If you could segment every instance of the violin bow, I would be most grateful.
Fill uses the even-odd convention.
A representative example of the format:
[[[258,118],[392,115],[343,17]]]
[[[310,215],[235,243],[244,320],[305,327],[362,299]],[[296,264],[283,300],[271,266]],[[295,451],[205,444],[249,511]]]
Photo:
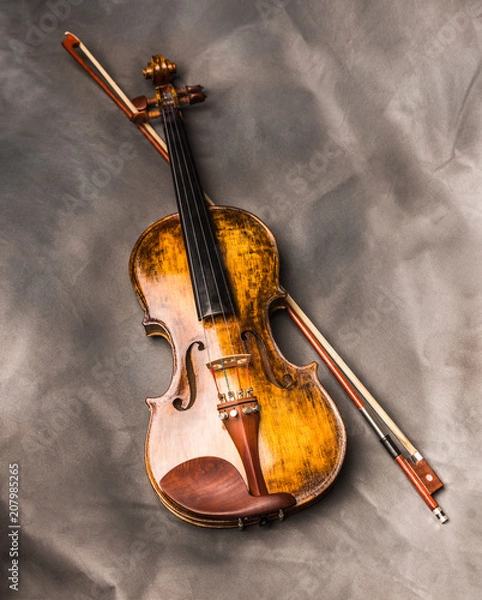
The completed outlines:
[[[345,391],[376,435],[384,448],[399,467],[441,524],[449,520],[434,498],[433,494],[443,486],[442,482],[419,451],[386,412],[290,295],[287,294],[284,308]],[[158,115],[155,107],[155,99],[148,99],[143,96],[132,100],[128,97],[87,48],[73,33],[66,32],[62,45],[69,53],[135,125],[167,162],[170,162],[166,143],[148,121]],[[215,204],[206,194],[206,201],[211,205]],[[406,456],[402,453],[399,446],[403,446]]]

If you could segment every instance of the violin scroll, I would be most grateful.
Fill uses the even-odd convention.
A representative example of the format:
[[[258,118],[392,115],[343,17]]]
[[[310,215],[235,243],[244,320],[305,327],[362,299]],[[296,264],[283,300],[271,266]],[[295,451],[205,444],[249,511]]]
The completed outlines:
[[[187,85],[181,88],[176,89],[171,82],[177,68],[176,64],[168,60],[162,55],[154,55],[150,63],[142,71],[146,79],[151,79],[156,90],[156,96],[151,98],[144,96],[135,97],[132,101],[138,112],[131,117],[134,122],[138,124],[145,123],[152,119],[161,117],[163,105],[168,104],[177,108],[187,105],[197,104],[203,102],[206,98],[202,85]]]
[[[176,63],[174,63],[165,58],[162,54],[152,56],[151,61],[143,71],[142,70],[145,79],[151,79],[155,87],[166,85],[170,83],[174,74],[176,73],[177,67]]]
[[[145,116],[149,118],[155,118],[160,116],[161,105],[168,100],[172,102],[174,106],[178,107],[189,104],[190,105],[199,103],[204,101],[206,97],[203,91],[203,86],[199,85],[188,85],[184,87],[176,89],[171,83],[177,69],[176,64],[168,60],[162,55],[152,56],[151,62],[143,70],[144,78],[151,79],[156,91],[156,97],[148,100],[144,97],[136,98],[133,102],[140,111],[146,110]],[[135,102],[139,100],[145,100],[146,104],[145,108],[140,108]]]

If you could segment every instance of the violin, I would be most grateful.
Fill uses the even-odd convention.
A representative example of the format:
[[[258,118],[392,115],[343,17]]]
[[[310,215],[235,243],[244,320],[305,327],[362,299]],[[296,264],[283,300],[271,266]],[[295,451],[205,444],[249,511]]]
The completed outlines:
[[[267,523],[301,510],[319,499],[332,485],[341,468],[346,448],[346,432],[338,410],[316,377],[316,363],[297,368],[281,355],[270,329],[270,314],[284,308],[339,383],[387,452],[441,524],[449,519],[432,496],[444,485],[429,463],[278,281],[278,252],[273,235],[257,217],[237,208],[216,206],[203,191],[187,140],[180,108],[206,99],[200,85],[177,89],[171,84],[177,66],[158,54],[142,72],[155,85],[156,97],[148,99],[144,96],[131,100],[77,36],[67,31],[62,45],[144,135],[171,166],[178,212],[151,225],[140,237],[130,256],[130,277],[145,315],[143,322],[147,336],[162,336],[171,344],[174,368],[169,388],[162,397],[146,399],[151,412],[146,444],[146,465],[149,478],[161,502],[177,517],[199,526],[223,528]],[[148,121],[162,117],[167,144]]]
[[[273,338],[269,320],[271,312],[282,305],[287,295],[278,282],[279,260],[275,237],[259,219],[245,210],[224,206],[208,206],[188,142],[180,107],[205,100],[201,86],[173,87],[176,65],[157,54],[143,72],[155,85],[155,99],[138,98],[134,103],[143,110],[158,111],[163,123],[178,211],[151,225],[139,238],[130,257],[130,278],[145,315],[143,323],[148,336],[163,336],[172,347],[174,370],[168,390],[160,397],[147,399],[151,414],[146,444],[146,465],[149,478],[161,502],[175,515],[193,524],[214,527],[240,527],[280,518],[304,508],[319,499],[331,487],[342,465],[346,444],[345,428],[337,407],[316,378],[316,362],[306,367],[296,367],[283,357]]]

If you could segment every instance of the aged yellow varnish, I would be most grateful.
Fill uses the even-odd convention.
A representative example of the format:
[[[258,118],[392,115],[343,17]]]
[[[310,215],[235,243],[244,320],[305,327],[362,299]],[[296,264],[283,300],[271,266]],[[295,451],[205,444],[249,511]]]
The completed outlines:
[[[283,304],[285,293],[278,284],[278,254],[274,237],[259,219],[240,209],[211,206],[210,211],[217,242],[227,271],[236,309],[235,314],[198,320],[187,259],[178,215],[169,216],[154,224],[143,233],[133,250],[130,262],[131,279],[146,316],[144,321],[147,335],[163,335],[172,346],[174,369],[169,389],[162,397],[147,399],[152,414],[146,444],[146,466],[152,484],[161,500],[173,513],[194,524],[215,527],[231,527],[239,525],[239,519],[207,516],[184,509],[163,490],[160,481],[174,467],[197,457],[220,457],[233,465],[246,480],[245,468],[234,443],[217,413],[218,393],[212,374],[206,365],[215,358],[248,351],[250,357],[249,376],[232,369],[228,376],[233,387],[251,385],[261,408],[259,426],[259,458],[268,493],[286,492],[295,497],[297,503],[284,513],[297,511],[315,501],[330,487],[339,471],[344,457],[346,441],[345,429],[337,408],[317,379],[315,363],[305,367],[296,367],[282,356],[272,337],[269,321],[270,312]],[[247,523],[258,520],[249,516]]]

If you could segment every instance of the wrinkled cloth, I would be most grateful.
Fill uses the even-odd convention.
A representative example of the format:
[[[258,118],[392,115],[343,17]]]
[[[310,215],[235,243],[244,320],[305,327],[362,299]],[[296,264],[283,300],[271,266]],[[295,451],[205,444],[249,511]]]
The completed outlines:
[[[2,271],[1,418],[2,597],[26,600],[109,600],[306,599],[477,600],[481,589],[481,376],[482,80],[481,76],[482,2],[438,0],[402,3],[298,0],[214,1],[44,0],[4,3],[1,8],[1,111]],[[209,98],[203,105],[186,109],[184,117],[204,188],[216,203],[241,207],[259,216],[275,234],[280,250],[281,282],[428,460],[446,485],[436,496],[451,521],[440,526],[323,365],[318,376],[342,412],[348,435],[347,456],[334,488],[319,503],[281,523],[239,531],[201,529],[178,520],[157,501],[142,464],[149,414],[143,398],[163,394],[173,371],[168,343],[143,336],[142,314],[129,280],[126,264],[136,239],[149,224],[176,210],[169,169],[145,139],[60,46],[65,29],[77,35],[131,97],[153,93],[140,70],[159,52],[178,64],[179,83],[204,84]],[[19,591],[8,590],[7,568],[12,566],[8,483],[11,464],[19,464]],[[283,353],[295,364],[308,364],[317,357],[286,315],[273,316],[273,332]]]

